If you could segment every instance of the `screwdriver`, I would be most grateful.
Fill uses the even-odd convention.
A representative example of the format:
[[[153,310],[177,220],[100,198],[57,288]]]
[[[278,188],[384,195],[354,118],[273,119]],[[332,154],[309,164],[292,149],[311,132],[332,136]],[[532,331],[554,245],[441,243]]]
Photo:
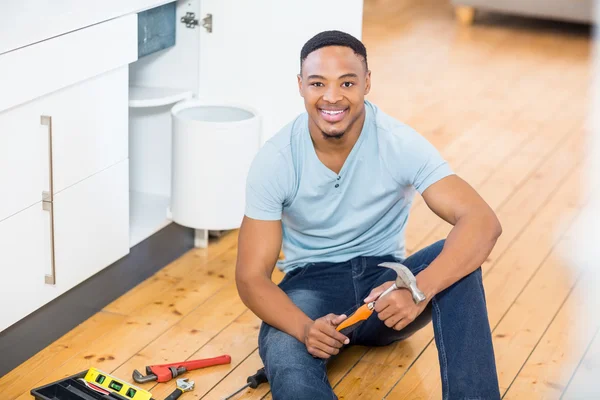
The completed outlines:
[[[247,377],[247,384],[235,392],[224,398],[223,400],[228,400],[230,399],[245,389],[249,387],[253,389],[257,388],[260,384],[265,383],[268,381],[264,367],[257,371],[254,375]]]

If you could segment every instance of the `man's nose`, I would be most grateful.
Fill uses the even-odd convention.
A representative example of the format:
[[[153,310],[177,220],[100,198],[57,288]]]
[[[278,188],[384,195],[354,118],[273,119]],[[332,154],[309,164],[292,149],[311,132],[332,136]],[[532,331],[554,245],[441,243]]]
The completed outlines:
[[[324,100],[330,103],[335,103],[341,100],[343,96],[342,95],[340,90],[337,86],[333,85],[330,85],[326,90],[323,96],[323,100]]]

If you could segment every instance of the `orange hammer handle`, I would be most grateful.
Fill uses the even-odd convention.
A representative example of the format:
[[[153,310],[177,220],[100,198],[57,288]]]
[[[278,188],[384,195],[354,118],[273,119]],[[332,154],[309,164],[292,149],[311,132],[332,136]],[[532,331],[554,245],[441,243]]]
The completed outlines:
[[[369,309],[369,304],[364,304],[359,308],[349,317],[340,324],[335,330],[340,331],[353,325],[365,320],[369,318],[372,313],[372,309]]]

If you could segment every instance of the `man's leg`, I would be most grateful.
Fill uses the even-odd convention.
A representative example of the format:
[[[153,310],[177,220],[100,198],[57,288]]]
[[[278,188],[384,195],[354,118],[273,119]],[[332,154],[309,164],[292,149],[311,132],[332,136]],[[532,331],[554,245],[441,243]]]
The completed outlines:
[[[285,399],[293,400],[302,399],[337,399],[328,380],[326,365],[326,360],[314,357],[307,351],[306,346],[295,338],[263,322],[259,335],[259,353],[263,361],[274,400]],[[341,314],[353,306],[356,300],[350,264],[310,264],[305,271],[288,274],[280,284],[280,287],[302,311],[314,320],[330,313]]]
[[[379,346],[409,337],[432,320],[438,353],[442,383],[443,399],[500,399],[495,359],[482,279],[481,268],[478,269],[435,296],[421,315],[401,331],[396,331],[386,326],[375,313],[356,330],[352,342],[356,344]],[[440,241],[407,258],[403,263],[416,275],[428,266],[442,251],[444,241]],[[365,298],[372,288],[376,287],[387,281],[395,280],[396,273],[373,264],[366,270],[364,283],[368,286],[361,288]]]

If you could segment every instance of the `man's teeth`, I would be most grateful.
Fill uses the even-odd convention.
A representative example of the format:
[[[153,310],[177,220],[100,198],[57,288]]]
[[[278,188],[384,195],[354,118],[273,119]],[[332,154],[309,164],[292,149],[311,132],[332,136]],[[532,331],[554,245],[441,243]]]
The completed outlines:
[[[322,112],[323,112],[330,115],[334,115],[339,114],[345,111],[346,110],[339,110],[335,111],[331,110],[322,110]]]

